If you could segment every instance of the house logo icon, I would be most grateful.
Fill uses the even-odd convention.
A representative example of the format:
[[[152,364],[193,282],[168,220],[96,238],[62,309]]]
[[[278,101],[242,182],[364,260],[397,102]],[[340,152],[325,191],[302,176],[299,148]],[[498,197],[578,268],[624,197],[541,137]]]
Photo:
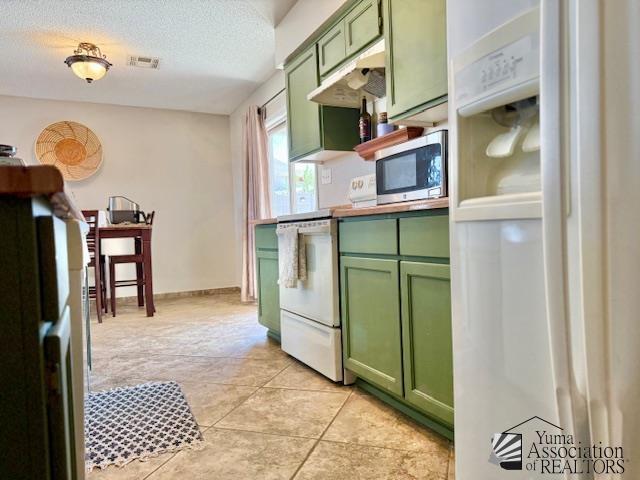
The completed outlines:
[[[523,434],[511,431],[530,421],[536,419],[541,421],[561,430],[562,428],[538,416],[534,416],[500,433],[495,433],[491,438],[491,442],[492,452],[489,461],[500,466],[504,470],[522,470],[522,460]]]
[[[522,470],[522,434],[516,433],[497,433],[492,436],[491,442],[493,453],[492,457],[490,461],[497,463],[504,469],[509,470]]]

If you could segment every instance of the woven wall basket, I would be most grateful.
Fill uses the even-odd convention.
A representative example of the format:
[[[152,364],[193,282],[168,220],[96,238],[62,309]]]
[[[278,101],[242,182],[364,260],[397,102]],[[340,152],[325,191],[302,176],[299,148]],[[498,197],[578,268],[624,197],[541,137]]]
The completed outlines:
[[[65,180],[74,181],[86,179],[97,171],[102,162],[102,147],[100,141],[93,131],[80,123],[69,121],[62,121],[47,126],[40,134],[36,141],[35,150],[36,156],[41,164],[55,165],[62,173]]]

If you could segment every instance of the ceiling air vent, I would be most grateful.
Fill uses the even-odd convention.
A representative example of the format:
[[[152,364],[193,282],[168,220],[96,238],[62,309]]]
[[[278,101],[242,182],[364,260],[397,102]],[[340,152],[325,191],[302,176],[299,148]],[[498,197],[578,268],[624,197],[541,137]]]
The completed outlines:
[[[158,69],[159,65],[159,57],[153,57],[134,55],[127,55],[127,65],[133,67],[145,68],[154,69]]]

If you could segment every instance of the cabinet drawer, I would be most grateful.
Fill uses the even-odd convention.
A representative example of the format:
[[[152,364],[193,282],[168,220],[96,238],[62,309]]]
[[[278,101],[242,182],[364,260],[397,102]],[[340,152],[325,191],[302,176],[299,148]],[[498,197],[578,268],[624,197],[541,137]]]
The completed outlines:
[[[379,4],[378,0],[364,0],[359,4],[345,17],[344,26],[346,41],[346,55],[349,56],[357,52],[368,44],[380,35],[380,20]]]
[[[255,225],[255,245],[257,249],[277,249],[278,245],[277,243],[276,226],[275,224],[271,225]]]
[[[398,251],[397,224],[397,219],[382,219],[380,220],[373,220],[351,221],[342,222],[339,226],[339,248],[340,252],[373,254],[382,254],[397,255]]]
[[[449,258],[449,219],[448,215],[436,215],[434,216],[416,217],[400,219],[400,254],[408,256],[416,256]]]
[[[327,32],[318,42],[319,69],[320,75],[324,75],[344,60],[346,56],[344,28],[344,22],[341,21]]]

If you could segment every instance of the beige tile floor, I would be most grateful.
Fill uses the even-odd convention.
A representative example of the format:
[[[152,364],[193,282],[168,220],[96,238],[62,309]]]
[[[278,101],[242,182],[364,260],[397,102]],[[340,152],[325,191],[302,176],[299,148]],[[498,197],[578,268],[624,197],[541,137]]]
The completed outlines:
[[[93,351],[93,370],[90,377],[90,389],[94,391],[155,380],[175,380],[181,385],[205,438],[205,449],[165,454],[145,462],[135,461],[122,468],[111,467],[89,473],[88,480],[135,480],[294,479],[343,480],[406,479],[449,480],[454,478],[453,449],[450,443],[357,388],[336,385],[281,351],[278,344],[267,337],[265,329],[258,324],[255,306],[241,304],[236,294],[158,300],[155,318],[144,317],[144,310],[132,305],[121,305],[116,318],[106,316],[102,324],[92,323]]]

